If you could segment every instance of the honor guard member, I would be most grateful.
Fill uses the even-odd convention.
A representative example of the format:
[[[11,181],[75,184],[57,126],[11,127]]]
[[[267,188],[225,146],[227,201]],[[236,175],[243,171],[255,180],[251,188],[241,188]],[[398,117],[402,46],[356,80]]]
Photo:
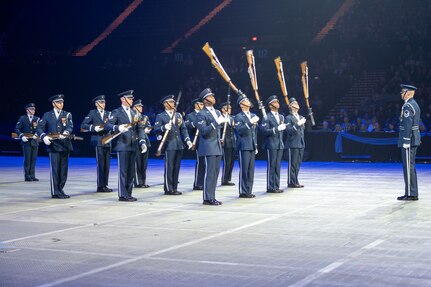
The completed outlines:
[[[195,145],[196,153],[195,176],[193,186],[193,190],[203,190],[203,185],[205,169],[204,157],[200,157],[198,154],[199,138],[196,141],[196,147]],[[192,135],[196,136],[196,132],[197,130],[195,122],[196,122],[196,116],[203,107],[204,106],[200,99],[193,99],[192,103],[195,110],[186,115],[185,120],[185,124],[187,128],[189,135],[192,136]]]
[[[74,150],[73,149],[70,137],[73,130],[73,125],[72,114],[63,110],[64,102],[64,95],[60,94],[48,98],[52,102],[53,110],[45,113],[42,117],[38,124],[37,133],[46,145],[48,150],[50,161],[50,174],[51,196],[52,198],[65,199],[71,197],[64,193],[63,189],[67,181],[69,153]]]
[[[255,114],[250,112],[251,103],[247,97],[240,97],[237,101],[242,111],[234,117],[235,125],[235,129],[237,137],[237,147],[239,158],[239,164],[240,168],[239,177],[239,198],[252,198],[256,196],[252,194],[254,179],[255,156],[258,152],[257,145],[257,132],[256,130],[259,119]]]
[[[234,129],[234,119],[230,116],[231,112],[231,106],[227,102],[223,102],[225,103],[220,104],[220,110],[222,114],[226,119],[226,124],[227,124],[226,128],[225,137],[222,143],[223,151],[223,158],[222,156],[223,165],[221,181],[221,186],[234,186],[235,184],[231,181],[232,177],[232,173],[234,165],[236,150],[236,139]],[[221,129],[222,135],[224,128],[224,123]]]
[[[299,184],[298,179],[298,175],[302,161],[305,147],[304,132],[306,119],[298,114],[300,108],[298,103],[295,98],[291,98],[289,102],[289,106],[290,114],[286,116],[285,120],[287,135],[285,144],[285,148],[288,149],[288,187],[295,188],[303,188],[303,185]]]
[[[37,126],[39,121],[39,117],[35,116],[35,103],[30,103],[25,106],[26,114],[20,117],[15,127],[15,132],[18,136],[21,141],[22,149],[23,147],[24,165],[24,175],[25,181],[39,181],[35,176],[35,168],[39,145],[38,140],[36,133]]]
[[[180,167],[183,151],[183,141],[187,144],[188,148],[192,149],[192,144],[181,114],[176,111],[174,115],[175,107],[175,102],[173,94],[160,99],[162,104],[164,105],[165,111],[157,115],[154,130],[158,139],[162,138],[164,133],[168,130],[168,135],[166,139],[165,146],[164,186],[164,191],[165,195],[181,195],[182,193],[177,190]]]
[[[144,130],[138,119],[138,116],[132,108],[133,102],[133,89],[125,92],[118,94],[121,100],[121,105],[118,109],[113,110],[105,126],[105,129],[120,134],[116,138],[114,144],[114,149],[117,153],[118,163],[118,191],[119,201],[124,201],[128,202],[137,200],[132,194],[135,172],[136,152],[139,146],[140,150],[146,153],[147,149],[144,137]]]
[[[97,167],[97,192],[112,192],[112,190],[108,187],[110,164],[111,142],[104,144],[102,143],[102,139],[110,132],[103,129],[108,119],[111,112],[105,110],[105,95],[101,95],[96,97],[92,100],[96,108],[90,111],[81,124],[81,132],[91,132],[91,143],[95,148]]]
[[[205,171],[203,191],[203,204],[208,205],[220,205],[223,203],[215,199],[215,193],[220,167],[221,157],[223,153],[221,142],[221,127],[227,120],[220,112],[213,107],[216,101],[211,89],[207,88],[200,93],[199,98],[205,107],[196,115],[196,122],[199,133],[199,142],[198,155],[205,158]]]
[[[138,118],[141,124],[144,129],[144,137],[145,143],[147,147],[147,151],[142,153],[142,149],[138,149],[136,159],[136,171],[135,175],[134,182],[136,188],[147,188],[150,186],[146,184],[146,173],[148,165],[148,161],[149,149],[151,145],[148,135],[152,129],[150,121],[147,115],[142,114],[143,108],[142,100],[138,98],[138,100],[134,102],[134,111],[138,114]]]
[[[421,142],[421,138],[419,128],[419,126],[421,111],[417,103],[413,97],[417,88],[413,86],[401,84],[401,97],[405,102],[402,108],[400,122],[398,144],[402,151],[402,158],[405,188],[405,194],[397,198],[399,200],[418,200],[418,187],[415,163],[416,151]]]
[[[283,136],[286,129],[286,125],[284,122],[284,116],[278,113],[280,105],[277,96],[273,95],[266,100],[265,104],[271,110],[263,120],[261,126],[261,131],[265,137],[264,146],[267,152],[267,193],[280,193],[284,191],[280,187],[280,170],[284,147]]]

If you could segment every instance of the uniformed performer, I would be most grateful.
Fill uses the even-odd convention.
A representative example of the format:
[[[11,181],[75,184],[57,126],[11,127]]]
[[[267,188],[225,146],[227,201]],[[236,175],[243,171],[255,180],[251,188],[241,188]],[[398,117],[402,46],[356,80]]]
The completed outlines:
[[[417,103],[413,97],[417,88],[413,86],[401,84],[401,98],[405,102],[402,108],[400,120],[398,147],[400,147],[402,152],[402,158],[405,188],[405,194],[397,198],[399,200],[418,200],[418,187],[415,163],[416,151],[421,142],[421,138],[419,128],[419,123],[421,119],[421,111]]]
[[[147,152],[147,147],[145,143],[144,130],[140,122],[136,113],[132,108],[133,104],[133,90],[129,90],[118,95],[121,101],[121,105],[118,109],[113,110],[104,128],[109,131],[121,133],[115,138],[114,149],[117,153],[118,163],[118,191],[119,201],[131,202],[137,200],[132,194],[134,182],[135,170],[136,152],[139,146],[142,152]]]
[[[199,137],[197,138],[195,147],[196,151],[196,155],[195,174],[193,186],[193,190],[203,190],[203,185],[205,169],[204,157],[201,157],[198,155]],[[190,137],[195,136],[197,130],[195,122],[197,114],[204,106],[198,97],[192,101],[194,109],[193,111],[186,115],[185,120],[185,124],[187,128]],[[194,138],[190,140],[194,140]]]
[[[304,186],[300,184],[298,180],[298,176],[303,157],[305,146],[304,133],[306,118],[297,114],[300,108],[298,103],[295,98],[290,98],[289,103],[290,114],[285,117],[285,121],[287,134],[285,145],[285,148],[288,149],[288,187],[295,188],[303,188]]]
[[[234,119],[235,123],[235,129],[237,137],[237,147],[239,159],[240,172],[239,173],[239,198],[253,198],[256,196],[252,193],[254,180],[255,156],[258,152],[257,145],[257,126],[259,119],[255,114],[250,112],[251,104],[248,98],[243,96],[238,98],[237,102],[242,110],[243,111],[236,115]]]
[[[216,101],[211,89],[207,88],[200,93],[199,98],[205,107],[196,115],[196,124],[199,131],[199,142],[198,155],[204,158],[205,162],[205,172],[203,190],[203,204],[208,205],[220,205],[223,203],[215,199],[215,193],[220,167],[221,157],[223,153],[221,142],[221,127],[227,120],[220,112],[214,108]]]
[[[37,133],[46,145],[49,153],[50,163],[50,174],[51,198],[64,199],[71,197],[64,193],[63,189],[66,183],[68,174],[68,163],[70,152],[73,151],[73,146],[69,137],[73,130],[73,125],[72,114],[63,110],[64,102],[64,94],[59,94],[51,97],[48,100],[52,102],[53,110],[45,113],[39,121],[37,129]]]
[[[183,141],[187,144],[188,148],[192,149],[192,144],[184,122],[182,116],[179,112],[175,112],[175,102],[173,94],[160,99],[162,104],[164,105],[165,111],[157,115],[154,130],[158,139],[162,139],[164,133],[169,130],[165,145],[164,186],[164,191],[165,195],[181,195],[182,193],[177,190],[180,169],[180,165],[183,153]]]
[[[142,101],[143,100],[139,99],[134,102],[134,109],[137,114],[142,126],[144,129],[144,135],[145,143],[147,147],[147,151],[143,153],[140,149],[137,151],[136,162],[136,171],[134,179],[134,183],[136,188],[147,188],[150,186],[146,182],[147,177],[146,173],[148,165],[148,161],[149,149],[151,145],[148,135],[151,131],[151,123],[147,115],[143,114],[143,106]]]
[[[267,152],[267,193],[280,193],[284,191],[280,187],[280,174],[281,164],[284,148],[283,136],[286,129],[286,125],[284,122],[284,117],[279,111],[280,104],[277,96],[273,95],[266,100],[265,104],[270,110],[266,118],[262,119],[261,130],[265,138],[264,147]]]
[[[110,164],[111,142],[104,144],[102,142],[102,138],[106,136],[109,132],[104,129],[104,127],[111,113],[110,111],[106,111],[105,108],[106,103],[104,95],[99,95],[92,100],[96,108],[90,111],[81,124],[81,132],[91,132],[91,143],[95,148],[97,167],[97,192],[112,192],[112,190],[108,187]]]
[[[36,131],[39,119],[39,117],[35,116],[35,111],[36,111],[34,103],[30,103],[25,106],[26,114],[20,117],[15,127],[15,132],[18,136],[21,141],[22,149],[23,147],[24,165],[24,177],[25,181],[40,181],[35,176],[35,168],[39,145],[37,136]]]
[[[223,163],[221,181],[221,186],[233,186],[236,184],[232,182],[232,173],[234,165],[235,160],[236,148],[236,138],[234,128],[234,119],[230,116],[232,107],[227,102],[223,102],[225,103],[220,104],[220,110],[222,114],[227,120],[226,124],[227,124],[226,128],[225,137],[222,143],[223,150],[223,154],[222,159]],[[222,135],[224,128],[224,123],[221,128]]]

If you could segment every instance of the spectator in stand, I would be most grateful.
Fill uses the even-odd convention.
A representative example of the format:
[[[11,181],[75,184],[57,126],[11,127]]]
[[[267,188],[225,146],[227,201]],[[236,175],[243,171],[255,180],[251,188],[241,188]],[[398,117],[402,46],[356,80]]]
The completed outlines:
[[[332,132],[332,131],[329,127],[329,123],[327,121],[323,121],[322,125],[322,129],[319,131],[324,132]]]
[[[359,133],[360,132],[368,132],[367,127],[365,123],[362,123],[360,127]]]

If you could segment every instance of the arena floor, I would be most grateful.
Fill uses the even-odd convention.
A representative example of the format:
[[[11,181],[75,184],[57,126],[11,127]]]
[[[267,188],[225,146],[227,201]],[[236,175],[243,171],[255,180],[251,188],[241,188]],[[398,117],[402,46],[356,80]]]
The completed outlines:
[[[194,161],[183,161],[180,177],[179,191],[183,192],[182,196],[163,196],[163,165],[161,160],[150,160],[148,173],[150,188],[133,190],[138,202],[118,202],[117,191],[117,160],[112,161],[110,187],[114,188],[114,193],[95,193],[95,160],[91,158],[71,158],[69,176],[65,191],[72,197],[67,200],[50,199],[48,158],[38,158],[36,174],[40,182],[24,182],[20,157],[0,157],[0,286],[431,286],[431,165],[417,164],[420,200],[416,202],[399,202],[396,197],[403,194],[402,168],[400,164],[340,163],[304,162],[300,175],[304,189],[287,189],[283,194],[266,194],[266,162],[257,162],[254,191],[256,199],[239,199],[237,187],[220,187],[215,197],[225,203],[221,206],[203,206],[201,191],[191,191],[194,172]],[[283,166],[282,187],[286,187],[286,162]],[[234,183],[239,178],[237,165],[234,171]]]

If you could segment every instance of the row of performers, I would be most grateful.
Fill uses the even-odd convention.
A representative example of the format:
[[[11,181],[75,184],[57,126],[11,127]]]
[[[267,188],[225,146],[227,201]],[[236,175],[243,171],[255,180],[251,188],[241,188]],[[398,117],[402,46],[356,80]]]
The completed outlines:
[[[258,152],[257,141],[258,130],[265,137],[264,146],[267,153],[267,193],[281,193],[280,184],[280,166],[284,150],[288,149],[289,158],[288,179],[288,187],[297,188],[304,187],[298,183],[298,175],[304,151],[304,126],[306,119],[298,114],[300,108],[297,101],[292,97],[289,102],[290,114],[285,117],[279,113],[280,103],[276,96],[269,97],[264,104],[271,111],[262,119],[250,111],[252,104],[246,96],[241,96],[236,100],[241,112],[234,116],[230,116],[231,106],[228,102],[217,105],[220,110],[215,109],[216,100],[211,90],[207,88],[193,101],[194,111],[186,115],[185,120],[176,109],[175,97],[170,95],[160,99],[165,111],[157,115],[154,127],[142,112],[142,100],[134,101],[133,90],[118,94],[122,105],[111,112],[105,110],[105,96],[99,96],[93,99],[96,109],[90,111],[81,124],[81,131],[92,133],[91,140],[96,149],[97,169],[97,192],[113,192],[108,186],[111,146],[117,153],[119,174],[118,179],[118,195],[120,201],[137,201],[132,195],[133,187],[147,188],[146,173],[150,143],[148,135],[153,129],[160,143],[158,151],[164,149],[164,191],[166,195],[182,195],[177,189],[180,167],[184,144],[190,149],[196,149],[196,163],[193,190],[203,190],[203,205],[222,205],[215,197],[221,161],[223,160],[222,185],[233,186],[231,179],[236,152],[238,156],[240,169],[238,186],[240,198],[253,198],[254,167],[255,156]],[[73,149],[71,140],[76,137],[72,134],[73,126],[72,114],[63,110],[65,95],[59,94],[48,99],[52,102],[53,109],[39,118],[35,114],[35,106],[32,102],[25,107],[27,114],[19,118],[15,130],[16,135],[21,141],[23,148],[25,181],[39,181],[35,176],[35,165],[38,148],[38,141],[44,141],[49,153],[51,194],[52,198],[64,199],[70,197],[63,190],[67,179],[69,154]],[[194,135],[195,139],[192,143],[190,135]]]

